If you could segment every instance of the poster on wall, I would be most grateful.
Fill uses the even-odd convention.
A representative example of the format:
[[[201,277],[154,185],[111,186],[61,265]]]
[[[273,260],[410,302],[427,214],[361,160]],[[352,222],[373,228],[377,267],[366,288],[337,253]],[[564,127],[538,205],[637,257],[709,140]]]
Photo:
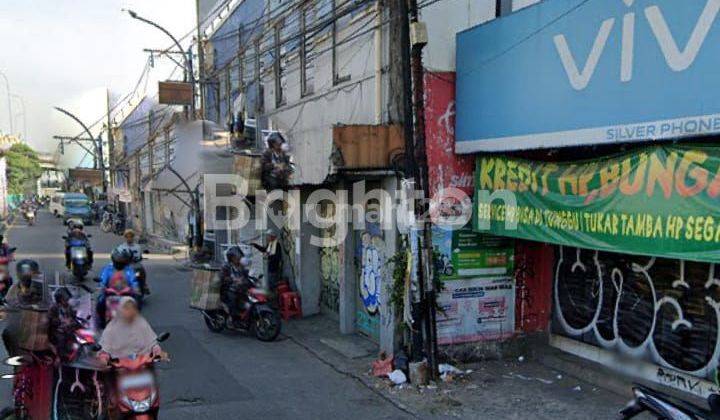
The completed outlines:
[[[433,247],[436,254],[436,270],[442,280],[450,280],[464,278],[511,275],[514,265],[514,242],[506,238],[475,232],[470,228],[452,230],[434,226],[432,234]]]
[[[615,252],[622,252],[708,262],[720,262],[720,208],[717,204],[720,197],[720,150],[717,146],[667,144],[660,146],[651,146],[603,158],[569,162],[551,162],[531,161],[496,155],[479,157],[477,162],[474,229],[482,232],[549,243]]]
[[[438,303],[444,310],[437,313],[437,327],[438,343],[442,345],[498,340],[511,337],[514,331],[515,321],[515,288],[513,279],[509,277],[498,277],[494,278],[480,278],[447,282],[444,289],[438,296]]]
[[[473,179],[474,161],[472,156],[462,156],[455,154],[455,116],[456,112],[455,101],[455,72],[425,72],[425,114],[426,122],[425,126],[430,190],[431,197],[436,197],[439,192],[447,188],[456,188],[461,190],[466,194],[472,197],[474,177]]]

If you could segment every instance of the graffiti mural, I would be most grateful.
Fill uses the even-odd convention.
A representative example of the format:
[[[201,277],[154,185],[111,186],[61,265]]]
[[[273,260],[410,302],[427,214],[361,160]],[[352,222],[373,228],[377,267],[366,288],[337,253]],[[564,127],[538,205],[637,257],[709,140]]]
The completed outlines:
[[[339,280],[342,254],[339,246],[330,246],[320,248],[320,274],[321,280],[320,303],[322,309],[337,314],[339,311]],[[322,203],[320,210],[322,217],[330,217],[334,216],[334,206],[330,203]],[[322,229],[320,233],[322,238],[332,238],[335,234],[335,226]]]
[[[379,339],[381,307],[384,303],[382,291],[384,286],[383,277],[386,273],[386,246],[383,234],[379,224],[374,222],[367,222],[365,230],[358,232],[356,239],[355,257],[356,261],[357,283],[356,323],[358,330],[373,339]]]
[[[720,327],[720,276],[714,264],[603,252],[565,247],[559,247],[557,254],[554,284],[554,306],[553,331],[575,339],[700,378],[714,378],[720,354]]]
[[[362,236],[360,293],[365,309],[369,314],[373,315],[377,314],[380,306],[380,296],[382,277],[382,272],[385,259],[383,255],[384,251],[384,243],[381,237],[365,232]]]

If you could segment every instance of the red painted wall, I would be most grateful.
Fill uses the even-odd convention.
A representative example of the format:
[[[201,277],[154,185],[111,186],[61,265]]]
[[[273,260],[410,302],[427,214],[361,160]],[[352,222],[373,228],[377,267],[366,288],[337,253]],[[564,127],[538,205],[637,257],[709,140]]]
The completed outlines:
[[[455,145],[455,72],[425,72],[425,106],[426,128],[426,145],[428,158],[430,191],[431,197],[440,189],[451,187],[459,188],[469,195],[473,196],[473,184],[474,156],[468,155],[459,156],[454,153]]]
[[[516,279],[516,331],[527,333],[547,331],[550,323],[552,303],[552,288],[555,246],[548,244],[521,240],[517,240],[515,253]]]

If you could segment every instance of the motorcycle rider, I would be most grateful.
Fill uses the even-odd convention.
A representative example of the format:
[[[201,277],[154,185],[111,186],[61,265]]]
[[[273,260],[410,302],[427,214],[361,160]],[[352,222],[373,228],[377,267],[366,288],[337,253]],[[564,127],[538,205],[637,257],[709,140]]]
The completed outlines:
[[[130,257],[130,264],[137,268],[140,274],[138,280],[142,293],[146,295],[151,294],[147,284],[145,267],[142,264],[143,257],[142,248],[135,241],[135,232],[131,229],[126,229],[123,235],[126,241],[117,247],[118,250],[127,252]]]
[[[0,234],[0,257],[11,257],[12,253],[9,246],[4,240],[4,235]]]
[[[18,280],[17,287],[17,292],[16,296],[18,304],[22,306],[31,306],[39,304],[43,301],[43,296],[42,285],[38,282],[33,281],[33,278],[40,274],[40,270],[39,265],[36,261],[28,259],[20,260],[16,265],[16,272]]]
[[[70,303],[71,294],[66,287],[61,287],[53,294],[54,303],[50,308],[48,312],[48,319],[49,323],[48,330],[48,336],[53,351],[61,361],[69,361],[70,354],[72,353],[72,346],[74,339],[73,335],[75,331],[82,327],[77,319],[77,313]]]
[[[140,354],[149,354],[157,355],[167,360],[167,353],[163,352],[156,340],[157,336],[150,325],[140,313],[137,303],[132,297],[123,297],[120,301],[117,315],[109,322],[100,339],[100,345],[102,349],[101,358],[107,361],[111,358],[125,358]]]
[[[98,297],[96,308],[97,319],[99,328],[104,328],[105,319],[106,303],[105,289],[111,287],[116,287],[116,282],[124,282],[137,293],[140,289],[135,276],[135,272],[130,265],[131,257],[127,252],[120,250],[116,248],[111,254],[111,263],[104,267],[101,273],[100,278],[101,291]]]
[[[247,268],[248,262],[239,246],[232,246],[226,253],[226,262],[222,267],[220,272],[221,288],[221,299],[228,307],[230,314],[236,322],[241,320],[235,318],[243,312],[247,305],[247,293],[251,285]]]
[[[73,223],[69,230],[65,244],[65,258],[66,266],[69,270],[71,266],[71,257],[70,250],[72,242],[83,242],[87,249],[88,263],[91,269],[92,268],[93,262],[93,253],[88,236],[84,231],[84,227],[82,223],[78,222],[79,223]]]

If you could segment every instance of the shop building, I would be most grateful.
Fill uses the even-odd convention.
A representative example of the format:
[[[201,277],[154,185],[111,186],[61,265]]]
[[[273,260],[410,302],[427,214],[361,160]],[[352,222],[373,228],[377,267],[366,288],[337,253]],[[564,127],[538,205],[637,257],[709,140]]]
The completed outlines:
[[[701,396],[714,391],[720,345],[720,316],[715,266],[720,255],[717,196],[720,191],[720,150],[714,143],[719,130],[720,99],[706,84],[714,78],[720,38],[719,5],[717,1],[686,1],[585,2],[578,0],[549,0],[457,34],[457,111],[455,152],[475,160],[474,230],[515,240],[516,310],[525,300],[533,308],[538,301],[551,303],[551,317],[537,311],[538,319],[523,321],[548,330],[550,345],[631,374]]]

